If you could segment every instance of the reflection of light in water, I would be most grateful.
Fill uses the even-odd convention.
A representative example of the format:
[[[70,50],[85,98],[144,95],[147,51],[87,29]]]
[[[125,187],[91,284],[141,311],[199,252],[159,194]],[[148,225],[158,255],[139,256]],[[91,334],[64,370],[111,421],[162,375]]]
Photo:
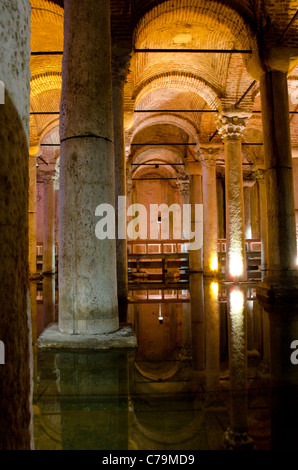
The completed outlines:
[[[215,282],[214,281],[211,285],[211,289],[215,297],[216,296],[218,295],[219,288],[219,284]]]
[[[214,256],[211,262],[211,270],[213,271],[217,271],[218,269],[218,259],[217,255],[214,255]]]
[[[233,253],[231,254],[230,265],[230,273],[233,277],[237,277],[242,275],[243,273],[243,262],[241,254]]]
[[[163,321],[163,318],[161,308],[162,307],[160,303],[159,305],[159,321],[162,325]]]
[[[238,290],[232,290],[230,294],[230,302],[231,316],[231,320],[237,319],[241,320],[243,314],[244,304],[244,296],[242,292]]]

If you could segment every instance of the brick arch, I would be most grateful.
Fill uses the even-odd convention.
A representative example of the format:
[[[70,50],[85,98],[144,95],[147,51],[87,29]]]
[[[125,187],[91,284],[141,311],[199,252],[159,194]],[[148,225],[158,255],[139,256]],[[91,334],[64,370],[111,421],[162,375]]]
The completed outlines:
[[[181,129],[193,139],[193,141],[197,143],[196,149],[199,149],[199,142],[198,133],[195,127],[188,121],[180,117],[173,115],[168,115],[163,114],[155,116],[151,116],[143,120],[137,124],[130,136],[129,146],[131,144],[135,136],[141,131],[152,126],[170,124],[178,127]]]
[[[191,25],[199,23],[203,16],[205,18],[204,24],[206,28],[211,24],[225,25],[235,39],[237,46],[243,49],[248,49],[254,39],[253,26],[252,20],[249,25],[248,16],[244,19],[243,10],[243,6],[238,2],[233,2],[233,7],[225,3],[221,0],[210,0],[207,2],[204,0],[177,0],[174,2],[170,0],[159,0],[158,4],[149,9],[138,22],[134,31],[134,35],[133,39],[135,47],[148,36],[148,32],[153,31],[156,26],[161,27],[166,27],[171,23],[179,20]],[[239,11],[236,6],[240,6]]]
[[[39,21],[48,20],[59,25],[63,28],[64,12],[63,8],[59,6],[55,3],[51,1],[43,0],[31,0],[31,21]]]
[[[47,72],[45,73],[41,73],[32,77],[30,84],[31,88],[31,98],[37,95],[46,91],[49,91],[53,89],[60,89],[61,91],[62,85],[62,72]]]
[[[135,107],[137,107],[141,100],[154,91],[165,88],[170,89],[177,89],[181,91],[189,91],[194,93],[203,98],[211,109],[221,109],[221,102],[219,93],[210,85],[196,75],[182,72],[173,71],[171,72],[166,72],[162,74],[153,76],[149,78],[135,89],[133,96],[135,99]]]

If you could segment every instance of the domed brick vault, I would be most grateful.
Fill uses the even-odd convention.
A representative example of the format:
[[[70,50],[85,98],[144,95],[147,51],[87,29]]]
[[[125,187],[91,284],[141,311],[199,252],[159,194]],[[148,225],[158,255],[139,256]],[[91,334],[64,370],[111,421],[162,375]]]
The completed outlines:
[[[31,335],[28,320],[30,313],[27,291],[31,280],[36,277],[37,242],[43,237],[43,274],[55,274],[55,189],[59,188],[59,273],[59,336],[66,338],[120,334],[118,300],[128,300],[127,240],[98,240],[95,236],[95,210],[99,203],[115,203],[115,196],[128,196],[129,202],[156,203],[204,203],[204,243],[202,249],[189,254],[190,270],[203,272],[207,279],[218,275],[218,239],[226,239],[226,266],[221,272],[224,282],[247,282],[245,235],[249,234],[263,246],[258,295],[267,310],[273,309],[272,302],[293,302],[287,311],[297,313],[298,282],[297,265],[298,187],[298,0],[112,0],[108,1],[90,0],[3,0],[1,7],[0,32],[7,47],[0,49],[0,78],[5,84],[5,105],[0,115],[0,135],[3,140],[0,209],[4,221],[0,233],[0,259],[8,260],[1,268],[0,297],[0,341],[6,337],[8,367],[4,371],[0,389],[0,448],[29,448],[31,444],[31,415],[28,405],[31,395],[30,372]],[[245,206],[249,189],[253,200],[258,193],[258,227],[246,232]],[[126,220],[116,214],[116,227],[126,234]],[[34,288],[30,298],[37,300]],[[42,223],[48,217],[53,223]],[[25,159],[29,143],[29,159]]]

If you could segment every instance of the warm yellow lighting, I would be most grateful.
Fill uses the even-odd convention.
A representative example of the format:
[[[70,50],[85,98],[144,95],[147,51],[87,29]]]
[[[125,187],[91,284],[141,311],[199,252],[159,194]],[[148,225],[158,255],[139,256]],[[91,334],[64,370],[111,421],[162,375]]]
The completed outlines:
[[[211,285],[211,288],[214,295],[217,296],[218,294],[219,288],[219,284],[215,282],[214,281]]]
[[[173,40],[174,44],[180,45],[185,44],[187,44],[191,42],[192,40],[192,35],[190,34],[185,33],[181,33],[181,34],[176,35]]]
[[[215,255],[212,260],[211,265],[211,270],[214,272],[218,270],[218,259],[216,255]]]
[[[238,315],[241,313],[242,313],[244,306],[244,296],[242,292],[238,290],[233,290],[232,292],[231,290],[230,296],[231,312],[233,316]]]
[[[243,263],[242,256],[238,254],[233,254],[231,255],[230,264],[230,272],[231,276],[236,277],[242,276],[244,268]]]

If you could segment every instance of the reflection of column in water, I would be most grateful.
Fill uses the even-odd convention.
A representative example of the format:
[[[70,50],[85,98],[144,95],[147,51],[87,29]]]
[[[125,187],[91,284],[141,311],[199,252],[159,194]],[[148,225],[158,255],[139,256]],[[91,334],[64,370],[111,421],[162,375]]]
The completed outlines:
[[[190,275],[190,287],[191,309],[192,338],[192,349],[193,365],[196,370],[205,370],[205,327],[204,304],[203,274],[194,273]]]
[[[183,303],[182,306],[182,358],[189,358],[191,357],[192,349],[192,340],[191,317],[191,305],[188,303]]]
[[[45,326],[46,326],[51,323],[55,323],[55,276],[44,276],[43,283],[43,300],[44,316],[46,324]]]
[[[293,364],[291,360],[291,356],[294,351],[291,347],[292,342],[298,340],[298,316],[297,314],[298,306],[293,303],[284,304],[278,307],[274,307],[269,313],[270,329],[270,346],[271,392],[271,434],[272,450],[293,450],[297,448],[298,436],[298,430],[297,426],[298,418],[298,366]]]
[[[32,333],[32,344],[36,344],[35,343],[37,339],[37,284],[33,282],[30,282],[29,286],[30,304],[31,317]]]
[[[244,294],[239,288],[233,288],[229,291],[228,308],[229,338],[229,358],[230,380],[230,428],[225,432],[224,439],[224,444],[226,448],[233,449],[244,449],[253,447],[253,442],[248,433],[247,371],[247,332],[245,299]]]
[[[206,324],[206,387],[207,391],[214,391],[219,388],[220,370],[220,322],[218,296],[218,283],[205,280],[204,283],[204,304]]]

